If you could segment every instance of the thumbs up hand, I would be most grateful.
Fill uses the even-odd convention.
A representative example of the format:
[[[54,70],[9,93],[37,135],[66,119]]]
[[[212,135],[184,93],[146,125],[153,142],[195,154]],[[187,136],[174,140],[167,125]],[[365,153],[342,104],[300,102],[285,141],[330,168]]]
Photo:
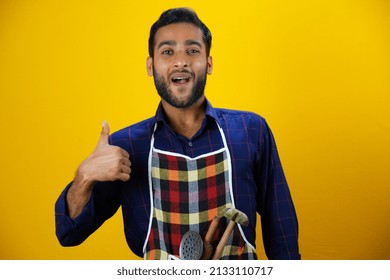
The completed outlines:
[[[98,181],[102,182],[119,180],[126,181],[130,179],[131,165],[128,152],[117,146],[110,145],[108,141],[110,129],[108,123],[104,121],[102,125],[102,129],[100,137],[95,149],[91,155],[81,164],[78,170],[78,175],[83,177],[83,179],[92,183]]]

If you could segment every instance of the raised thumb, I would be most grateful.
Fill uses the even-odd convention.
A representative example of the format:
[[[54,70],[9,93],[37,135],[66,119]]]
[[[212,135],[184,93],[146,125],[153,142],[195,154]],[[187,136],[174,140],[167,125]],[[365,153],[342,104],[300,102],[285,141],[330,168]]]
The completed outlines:
[[[109,124],[105,121],[103,121],[102,124],[102,128],[100,138],[98,144],[98,145],[102,145],[110,143],[108,141],[110,129]]]

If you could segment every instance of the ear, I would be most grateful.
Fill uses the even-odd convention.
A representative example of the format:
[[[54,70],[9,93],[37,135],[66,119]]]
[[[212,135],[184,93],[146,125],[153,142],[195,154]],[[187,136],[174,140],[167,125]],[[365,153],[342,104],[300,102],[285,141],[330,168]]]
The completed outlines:
[[[212,74],[213,66],[212,58],[210,55],[207,59],[207,67],[208,65],[207,70],[207,74],[211,75]]]
[[[150,77],[153,76],[153,59],[149,56],[147,59],[146,64],[147,68],[147,72]]]

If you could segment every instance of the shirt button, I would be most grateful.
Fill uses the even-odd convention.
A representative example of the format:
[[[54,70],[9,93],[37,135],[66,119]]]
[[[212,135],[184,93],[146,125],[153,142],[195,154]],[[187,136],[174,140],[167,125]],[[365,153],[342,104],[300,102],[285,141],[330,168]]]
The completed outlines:
[[[194,143],[190,142],[187,144],[191,147],[194,145],[192,144]]]

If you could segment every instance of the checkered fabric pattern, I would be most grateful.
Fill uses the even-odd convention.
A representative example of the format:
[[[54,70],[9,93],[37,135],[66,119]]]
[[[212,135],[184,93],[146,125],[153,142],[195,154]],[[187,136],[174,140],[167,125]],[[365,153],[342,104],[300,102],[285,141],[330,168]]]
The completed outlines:
[[[160,258],[160,249],[174,255],[179,255],[179,249],[182,236],[189,230],[197,231],[204,236],[212,219],[225,207],[232,207],[230,193],[228,175],[228,162],[226,151],[221,150],[203,157],[196,159],[154,151],[152,158],[152,175],[154,198],[154,210],[152,228],[150,233],[148,246],[149,258]]]
[[[255,251],[245,243],[239,230],[237,226],[236,226],[233,231],[233,232],[230,236],[224,249],[222,253],[221,260],[257,260],[257,256]]]

